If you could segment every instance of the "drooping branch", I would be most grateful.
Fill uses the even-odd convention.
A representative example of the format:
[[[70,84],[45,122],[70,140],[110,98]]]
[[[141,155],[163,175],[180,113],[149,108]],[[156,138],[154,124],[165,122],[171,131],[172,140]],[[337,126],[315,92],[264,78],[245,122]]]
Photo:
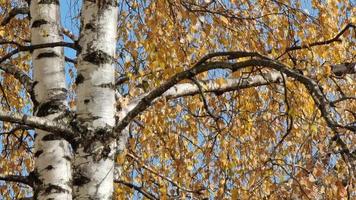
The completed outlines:
[[[14,8],[12,9],[8,12],[0,23],[1,26],[4,26],[8,24],[11,20],[12,19],[16,16],[22,14],[22,15],[26,15],[29,14],[29,9],[28,7],[24,7],[22,8]]]
[[[258,57],[263,58],[267,60],[268,58],[254,52],[249,52],[237,51],[235,52],[218,52],[209,54],[205,56],[196,63],[192,68],[185,71],[179,73],[175,75],[140,99],[137,104],[133,109],[129,111],[125,117],[120,120],[116,127],[116,132],[122,131],[130,122],[136,116],[150,106],[152,101],[161,95],[169,89],[181,81],[185,79],[189,79],[203,72],[213,69],[221,68],[222,69],[229,69],[233,71],[244,68],[250,66],[256,66],[255,60],[249,60],[250,62],[247,61],[238,63],[220,62],[216,62],[204,63],[212,58],[224,56],[230,59],[234,59],[246,57]]]
[[[41,129],[41,130],[50,131],[57,134],[67,140],[71,142],[75,135],[75,134],[73,130],[69,127],[64,124],[57,122],[48,120],[48,119],[40,117],[32,116],[28,116],[28,115],[9,112],[4,111],[0,110],[0,120],[3,121],[21,124],[24,125],[34,128]]]

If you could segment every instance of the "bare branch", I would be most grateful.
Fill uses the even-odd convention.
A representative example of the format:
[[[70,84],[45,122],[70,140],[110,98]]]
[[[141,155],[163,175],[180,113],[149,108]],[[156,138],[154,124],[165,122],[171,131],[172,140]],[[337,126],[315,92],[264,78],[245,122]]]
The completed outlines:
[[[29,9],[28,7],[24,7],[22,8],[14,8],[7,13],[7,14],[0,23],[1,26],[4,26],[8,24],[11,20],[12,19],[17,15],[21,14],[26,15],[24,14],[29,14]]]
[[[59,123],[54,121],[51,121],[45,118],[33,116],[30,116],[16,113],[8,112],[0,110],[0,120],[8,122],[17,123],[24,125],[26,125],[33,128],[37,128],[43,130],[58,134],[65,139],[71,142],[75,136],[75,132],[69,127],[64,124]]]

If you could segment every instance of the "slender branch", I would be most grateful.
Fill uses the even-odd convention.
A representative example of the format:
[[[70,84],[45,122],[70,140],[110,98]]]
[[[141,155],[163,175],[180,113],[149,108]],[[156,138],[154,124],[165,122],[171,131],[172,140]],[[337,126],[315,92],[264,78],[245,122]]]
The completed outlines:
[[[29,14],[29,9],[28,7],[25,7],[21,8],[15,8],[11,9],[8,13],[3,19],[0,23],[1,26],[4,26],[8,24],[11,20],[12,19],[17,15],[21,14],[26,15],[24,14]]]
[[[0,120],[14,123],[18,123],[24,125],[26,125],[33,128],[37,128],[43,130],[58,134],[65,139],[71,142],[75,136],[75,132],[69,127],[64,124],[53,121],[51,121],[45,118],[33,116],[30,116],[17,113],[7,112],[0,110]]]
[[[350,23],[351,24],[347,24],[337,35],[332,38],[328,40],[317,42],[315,42],[308,44],[298,46],[294,46],[287,48],[283,54],[277,57],[281,57],[287,53],[291,51],[303,49],[310,48],[316,46],[326,45],[334,42],[341,41],[340,38],[349,28],[356,28],[356,27],[354,24]],[[273,50],[269,50],[268,53],[271,53],[272,51]]]
[[[68,47],[77,50],[77,46],[75,43],[61,42],[55,42],[51,43],[38,44],[27,46],[17,45],[18,47],[7,54],[1,58],[0,59],[0,63],[1,63],[15,55],[20,52],[28,51],[32,51],[36,49],[46,48],[53,47],[60,47],[58,46],[64,47]]]
[[[127,187],[131,188],[137,191],[147,198],[151,200],[153,200],[160,199],[156,197],[152,194],[146,191],[146,190],[139,186],[135,185],[131,183],[126,182],[122,180],[114,180],[115,183],[118,183],[126,186]]]
[[[0,174],[0,180],[2,181],[15,182],[25,184],[31,187],[33,187],[33,183],[29,177],[29,176],[12,175],[4,175]]]

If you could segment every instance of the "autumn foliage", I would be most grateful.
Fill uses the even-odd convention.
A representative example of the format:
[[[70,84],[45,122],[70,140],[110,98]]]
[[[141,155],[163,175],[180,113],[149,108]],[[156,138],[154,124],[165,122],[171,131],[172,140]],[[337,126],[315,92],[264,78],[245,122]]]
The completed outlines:
[[[117,103],[117,110],[125,109],[135,99],[159,87],[175,75],[190,69],[205,56],[218,52],[254,52],[270,62],[281,64],[292,73],[264,64],[244,67],[234,70],[219,65],[248,62],[258,56],[234,57],[234,54],[212,56],[205,62],[218,63],[216,67],[179,82],[195,85],[199,91],[193,94],[174,97],[164,96],[151,102],[151,106],[131,121],[128,126],[128,137],[126,148],[116,156],[117,165],[121,166],[122,174],[115,182],[115,196],[119,199],[142,197],[150,199],[319,199],[355,199],[355,149],[356,97],[355,36],[356,10],[355,2],[330,0],[323,1],[271,0],[252,1],[188,0],[167,0],[145,1],[118,1],[119,14],[116,67],[117,77],[117,88],[120,98]],[[28,6],[24,1],[2,0],[0,4],[0,49],[0,90],[1,110],[28,114],[32,112],[31,94],[27,92],[25,85],[5,69],[7,65],[14,66],[31,77],[30,49],[22,51],[21,47],[29,45],[29,19],[28,12],[21,13],[4,22],[13,9]],[[1,154],[0,175],[28,175],[33,168],[33,127],[4,121],[0,123]],[[209,91],[208,81],[214,81],[219,87],[231,80],[243,81],[256,76],[267,76],[278,71],[279,78],[272,82],[224,91]],[[0,198],[7,199],[31,196],[31,188],[24,183],[0,182]],[[70,88],[68,103],[71,111],[75,111],[75,58],[67,59],[66,71]],[[14,49],[20,49],[14,55],[7,57]],[[336,73],[343,65],[347,70]],[[72,30],[76,27],[65,27]]]

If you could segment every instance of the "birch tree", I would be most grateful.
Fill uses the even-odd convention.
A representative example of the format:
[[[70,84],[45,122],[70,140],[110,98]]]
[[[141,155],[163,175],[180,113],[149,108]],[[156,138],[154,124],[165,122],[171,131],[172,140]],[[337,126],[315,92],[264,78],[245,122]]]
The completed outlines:
[[[355,155],[356,109],[355,72],[355,4],[351,1],[220,1],[165,1],[65,0],[24,0],[0,1],[0,122],[1,128],[0,199],[247,199],[355,199]],[[79,25],[79,35],[75,34],[76,27],[65,27],[60,16],[77,15],[71,20]],[[70,3],[69,15],[62,6]],[[68,53],[67,48],[76,51],[75,57]],[[80,13],[74,12],[78,6]]]

